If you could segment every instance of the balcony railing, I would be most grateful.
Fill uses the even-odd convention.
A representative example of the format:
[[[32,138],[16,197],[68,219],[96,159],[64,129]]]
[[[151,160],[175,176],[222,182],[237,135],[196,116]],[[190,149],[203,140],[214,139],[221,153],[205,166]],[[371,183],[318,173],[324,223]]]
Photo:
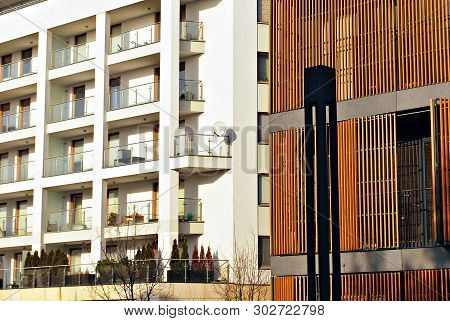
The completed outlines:
[[[6,216],[0,217],[0,238],[4,237],[8,237],[21,236],[31,235],[32,231],[32,215],[25,215]]]
[[[47,232],[49,233],[87,230],[92,228],[92,208],[80,208],[78,209],[73,209],[69,210],[52,212],[48,213],[47,218]]]
[[[87,171],[92,170],[93,166],[93,158],[94,154],[93,151],[85,151],[87,152],[69,154],[60,156],[52,157],[44,160],[44,174],[46,177],[62,175]]]
[[[231,157],[231,149],[227,137],[222,136],[199,134],[192,135],[180,135],[175,137],[175,157],[184,156],[202,156],[225,157]]]
[[[421,189],[403,190],[399,192],[399,205],[400,227],[400,248],[406,248],[430,247],[438,245],[437,243],[433,238],[433,208],[432,189],[430,188]]]
[[[202,203],[200,199],[184,198],[180,198],[178,201],[178,207],[179,219],[180,221],[189,222],[202,222]]]
[[[114,90],[110,92],[110,101],[109,110],[115,110],[135,106],[148,103],[154,102],[159,100],[159,82],[154,83],[150,83],[119,90]]]
[[[32,58],[24,59],[13,63],[5,64],[1,66],[1,81],[5,81],[14,79],[22,77],[33,74],[37,72],[37,56]]]
[[[35,121],[34,117],[35,115],[35,111],[34,109],[28,110],[17,113],[4,115],[1,118],[1,133],[11,132],[22,129],[30,128],[35,126]]]
[[[190,41],[203,41],[204,39],[204,26],[202,22],[186,21],[180,23],[180,38],[181,40]]]
[[[144,201],[132,202],[121,204],[108,204],[107,211],[107,226],[122,226],[142,224],[157,222],[158,218],[157,212],[158,212],[158,200],[146,200]]]
[[[55,50],[52,53],[52,68],[54,69],[69,65],[95,58],[94,57],[95,49],[95,41],[87,43]]]
[[[29,180],[34,178],[34,162],[28,161],[29,162],[24,162],[6,165],[4,166],[0,166],[0,184],[4,184],[23,181]]]
[[[104,261],[100,264],[61,265],[19,268],[15,269],[0,269],[0,279],[3,285],[0,289],[38,288],[57,287],[80,286],[110,285],[117,284],[123,285],[130,284],[171,282],[172,283],[225,283],[229,282],[230,272],[229,260],[201,260],[195,261],[179,259],[154,259],[152,260],[130,260],[125,267],[122,262],[110,261]],[[165,271],[168,271],[166,280],[164,279]]]
[[[117,35],[111,36],[110,41],[110,53],[112,54],[123,51],[155,43],[160,41],[160,25],[159,23],[128,31],[122,33]]]
[[[53,105],[50,108],[50,117],[49,122],[52,123],[83,117],[93,114],[95,101],[93,97],[85,97],[87,98],[78,99],[73,101],[69,101]]]
[[[158,141],[152,141],[139,142],[121,146],[111,147],[105,150],[105,167],[113,167],[136,164],[153,161],[158,159]]]
[[[204,100],[203,93],[203,82],[199,80],[188,80],[180,79],[179,86],[180,96],[180,100],[193,101],[202,101]]]

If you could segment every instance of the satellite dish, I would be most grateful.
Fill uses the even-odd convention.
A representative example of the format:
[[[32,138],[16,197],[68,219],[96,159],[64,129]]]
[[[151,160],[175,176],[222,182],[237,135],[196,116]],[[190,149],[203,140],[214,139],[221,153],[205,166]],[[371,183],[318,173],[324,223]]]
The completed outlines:
[[[225,133],[227,129],[225,124],[223,122],[219,121],[215,123],[212,128],[214,135],[219,136],[223,136]]]

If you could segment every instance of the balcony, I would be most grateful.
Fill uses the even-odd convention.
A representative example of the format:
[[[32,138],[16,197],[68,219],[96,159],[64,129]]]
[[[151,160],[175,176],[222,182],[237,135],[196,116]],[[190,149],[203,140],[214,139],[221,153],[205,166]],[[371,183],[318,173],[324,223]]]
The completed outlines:
[[[88,60],[93,59],[95,51],[95,42],[94,41],[87,43],[55,50],[52,53],[52,69],[56,69],[62,67],[67,66]]]
[[[34,118],[35,114],[35,110],[34,109],[28,110],[17,113],[11,114],[3,115],[1,119],[1,124],[0,133],[6,133],[24,129],[30,128],[35,126],[35,122]]]
[[[175,137],[175,144],[174,148],[175,154],[173,158],[171,158],[171,169],[184,173],[193,173],[215,171],[226,170],[231,169],[231,145],[228,138],[229,137],[206,134],[191,134],[187,135],[179,135]]]
[[[86,97],[88,98],[77,99],[77,100],[60,103],[50,106],[49,123],[53,123],[79,118],[85,117],[93,114],[95,100],[94,97]]]
[[[89,230],[92,228],[92,208],[80,208],[76,209],[53,212],[48,213],[47,218],[47,226],[46,233],[65,232],[78,231]]]
[[[137,164],[154,161],[158,159],[158,141],[144,141],[146,142],[141,142],[109,148],[105,150],[105,168],[130,165]]]
[[[178,201],[178,213],[180,225],[179,224],[180,233],[186,235],[200,235],[204,233],[204,222],[202,218],[202,203],[200,199],[186,198],[179,198]]]
[[[160,36],[160,24],[153,24],[137,29],[127,31],[120,34],[111,36],[110,41],[110,54],[108,57],[108,63],[110,66],[110,73],[118,73],[127,70],[140,68],[159,63],[160,44],[159,46]]]
[[[15,79],[23,77],[37,73],[37,56],[32,58],[25,59],[12,63],[6,64],[1,66],[1,82]]]
[[[157,209],[158,207],[157,201],[149,200],[144,200],[146,201],[131,202],[123,204],[109,204],[107,210],[107,227],[120,226],[124,226],[141,224],[154,223],[158,221]]]
[[[399,191],[399,203],[400,237],[400,248],[417,248],[438,246],[437,241],[433,239],[433,228],[434,224],[439,225],[439,219],[437,222],[433,222],[433,192],[431,188],[419,189],[403,190]]]
[[[62,86],[70,83],[81,83],[93,78],[94,76],[94,64],[90,61],[95,58],[95,41],[87,43],[55,50],[52,53],[51,69],[49,72],[49,79],[54,80],[58,79],[58,81]]]
[[[202,113],[204,112],[204,105],[203,82],[200,80],[190,80],[180,79],[179,84],[180,113],[181,116],[185,116]]]
[[[93,161],[94,151],[86,151],[86,152],[63,155],[49,158],[44,160],[44,176],[47,177],[63,175],[70,174],[79,173],[87,171],[92,170],[93,166]]]
[[[202,22],[186,21],[184,21],[180,23],[180,40],[187,41],[204,41],[204,36],[203,29],[204,31],[204,26]]]
[[[30,180],[34,178],[34,162],[28,161],[30,162],[24,162],[2,166],[0,168],[0,184],[6,184]]]
[[[12,216],[0,217],[0,238],[8,237],[27,236],[32,235],[32,214],[28,215],[18,215]]]
[[[204,53],[205,49],[204,38],[204,26],[202,22],[187,21],[183,22],[180,22],[180,57],[185,57],[192,56]]]
[[[110,37],[110,53],[112,54],[136,48],[149,45],[160,41],[160,27],[159,23],[132,30],[116,35]]]
[[[150,83],[113,91],[110,92],[110,98],[109,111],[132,107],[145,104],[154,102],[159,100],[159,82],[154,83]]]

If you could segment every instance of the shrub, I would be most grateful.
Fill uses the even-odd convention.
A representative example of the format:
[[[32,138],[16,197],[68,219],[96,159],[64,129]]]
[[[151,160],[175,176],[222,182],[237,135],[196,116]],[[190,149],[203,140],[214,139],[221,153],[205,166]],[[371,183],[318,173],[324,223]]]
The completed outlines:
[[[179,259],[180,259],[180,257],[178,245],[176,240],[174,240],[172,248],[171,258],[170,265],[171,270],[178,271],[182,270],[182,265]]]
[[[201,270],[200,269],[199,255],[198,252],[197,245],[194,245],[193,253],[192,258],[192,270],[197,271]]]

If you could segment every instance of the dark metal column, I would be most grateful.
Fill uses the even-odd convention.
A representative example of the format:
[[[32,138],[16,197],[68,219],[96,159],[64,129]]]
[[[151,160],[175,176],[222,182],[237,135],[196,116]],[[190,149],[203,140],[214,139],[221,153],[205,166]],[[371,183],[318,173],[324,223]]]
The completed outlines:
[[[327,301],[331,298],[330,281],[330,204],[333,215],[333,277],[333,300],[340,300],[341,293],[339,226],[339,218],[337,148],[337,122],[335,69],[328,67],[320,66],[305,69],[304,92],[305,119],[306,137],[305,148],[307,168],[314,169],[314,145],[316,150],[316,180],[314,180],[314,170],[307,171],[306,180],[307,245],[308,285],[308,299],[312,301],[315,288],[315,226],[314,217],[317,212],[318,247],[319,265],[319,284],[320,300]],[[329,108],[330,140],[327,139],[327,106]],[[316,139],[313,134],[313,105],[315,109]],[[316,182],[317,194],[317,208],[315,208],[314,197],[314,181]],[[328,164],[328,143],[330,143],[330,168]],[[329,195],[329,179],[331,183],[331,202]]]

